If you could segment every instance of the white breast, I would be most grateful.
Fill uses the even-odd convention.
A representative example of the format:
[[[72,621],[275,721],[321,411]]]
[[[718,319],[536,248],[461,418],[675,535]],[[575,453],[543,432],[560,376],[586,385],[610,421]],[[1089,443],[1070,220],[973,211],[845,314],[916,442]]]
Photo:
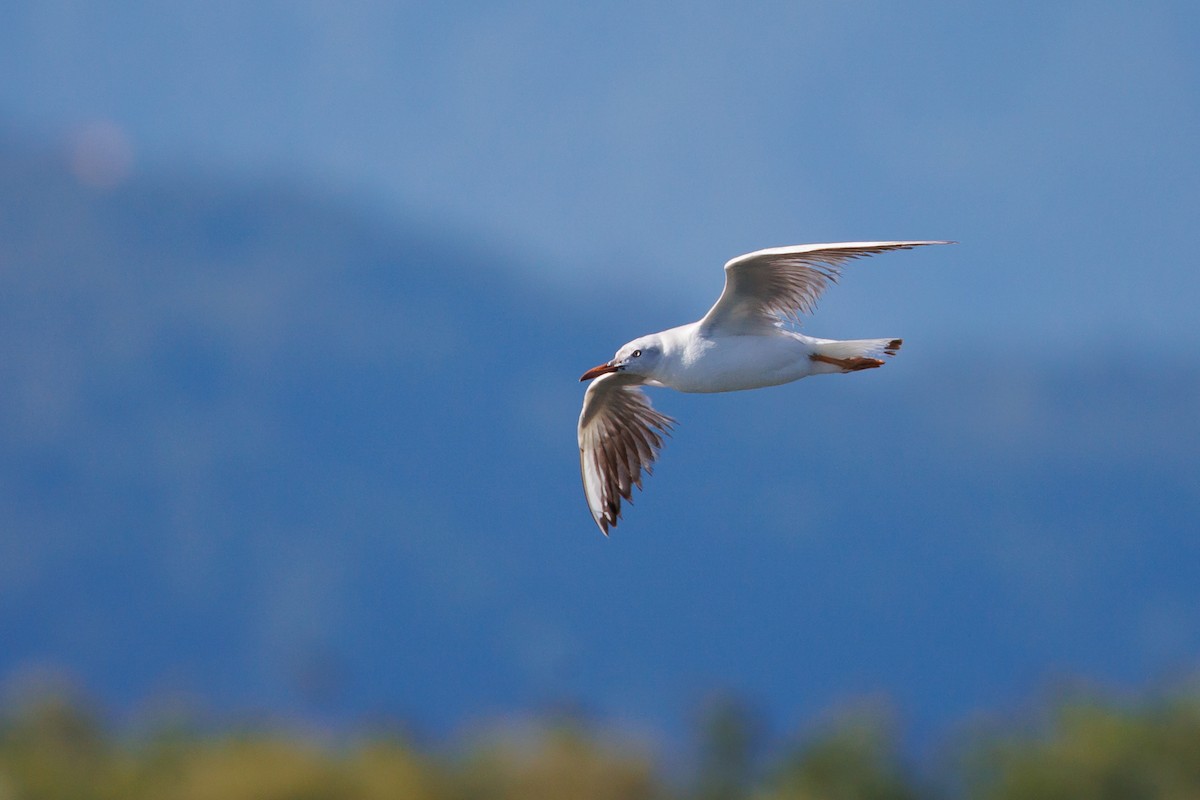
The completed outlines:
[[[659,378],[663,384],[682,392],[709,393],[744,390],[787,383],[812,374],[811,348],[803,335],[781,329],[765,335],[751,335],[704,337],[694,329],[680,337],[680,347],[668,353],[666,368]]]

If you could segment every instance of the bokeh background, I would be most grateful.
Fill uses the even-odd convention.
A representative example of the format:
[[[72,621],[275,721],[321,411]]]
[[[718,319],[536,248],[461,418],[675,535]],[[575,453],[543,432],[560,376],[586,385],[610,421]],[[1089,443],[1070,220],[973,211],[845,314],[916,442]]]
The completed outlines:
[[[116,2],[0,1],[0,676],[11,708],[53,685],[72,685],[119,727],[154,708],[187,706],[219,720],[272,719],[303,730],[342,731],[385,718],[439,741],[482,723],[564,710],[672,754],[689,749],[699,709],[730,695],[754,709],[768,741],[849,707],[882,706],[917,759],[980,718],[1018,714],[1067,683],[1136,695],[1187,680],[1200,658],[1200,362],[1193,329],[1200,277],[1191,237],[1200,211],[1200,7],[1188,2],[654,3]],[[607,541],[590,521],[579,485],[575,439],[581,373],[632,337],[699,317],[720,292],[724,260],[752,249],[800,242],[948,237],[961,244],[856,261],[805,329],[832,338],[903,336],[905,351],[881,370],[720,397],[654,392],[654,404],[681,422],[653,477]]]

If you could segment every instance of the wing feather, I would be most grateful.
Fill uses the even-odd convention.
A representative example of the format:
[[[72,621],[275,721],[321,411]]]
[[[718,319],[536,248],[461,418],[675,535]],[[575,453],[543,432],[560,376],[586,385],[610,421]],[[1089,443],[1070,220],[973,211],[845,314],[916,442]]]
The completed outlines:
[[[718,301],[700,321],[702,333],[707,335],[717,330],[729,334],[756,333],[776,326],[783,320],[799,321],[800,316],[814,312],[818,297],[839,278],[843,266],[851,260],[891,250],[906,250],[919,246],[952,243],[947,241],[884,241],[810,244],[760,250],[734,258],[725,265],[726,280],[724,289]]]
[[[621,513],[621,499],[632,500],[632,487],[642,488],[643,474],[652,474],[652,465],[674,423],[673,419],[655,410],[642,390],[640,377],[611,372],[593,380],[585,395],[578,428],[581,472],[585,495],[593,518],[604,533],[616,525]]]

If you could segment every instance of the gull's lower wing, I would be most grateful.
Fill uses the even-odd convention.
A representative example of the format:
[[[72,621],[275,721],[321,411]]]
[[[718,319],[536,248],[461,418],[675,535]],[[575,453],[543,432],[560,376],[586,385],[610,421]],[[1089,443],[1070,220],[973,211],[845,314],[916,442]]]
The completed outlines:
[[[605,535],[616,525],[621,512],[621,499],[632,500],[632,486],[641,487],[642,473],[650,474],[653,461],[674,423],[673,419],[655,410],[641,388],[642,381],[639,377],[617,372],[603,375],[593,380],[586,392],[578,426],[578,436],[581,472],[585,494],[592,517]]]
[[[842,266],[850,260],[892,250],[905,250],[920,246],[954,243],[947,241],[881,241],[810,244],[764,249],[734,258],[725,265],[726,280],[724,290],[717,302],[700,321],[701,332],[707,334],[717,331],[732,334],[755,333],[774,327],[782,319],[798,320],[801,315],[811,313],[821,293],[840,276]]]

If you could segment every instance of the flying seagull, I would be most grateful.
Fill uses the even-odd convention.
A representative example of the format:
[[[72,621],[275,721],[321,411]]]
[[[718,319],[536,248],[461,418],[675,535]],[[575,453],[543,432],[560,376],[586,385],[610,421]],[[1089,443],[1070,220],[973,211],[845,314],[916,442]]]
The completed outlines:
[[[581,473],[589,511],[605,536],[621,515],[621,499],[632,500],[632,486],[641,487],[642,473],[650,474],[653,462],[675,420],[653,409],[641,386],[663,386],[689,393],[709,393],[746,390],[792,382],[810,375],[851,372],[883,366],[882,356],[894,356],[903,342],[898,338],[843,340],[818,339],[799,333],[788,326],[814,310],[817,299],[850,260],[887,251],[954,243],[947,241],[881,241],[798,245],[760,250],[734,258],[725,264],[725,288],[714,306],[697,322],[639,337],[620,347],[612,360],[588,370],[579,380],[592,380],[585,394],[578,425]]]

